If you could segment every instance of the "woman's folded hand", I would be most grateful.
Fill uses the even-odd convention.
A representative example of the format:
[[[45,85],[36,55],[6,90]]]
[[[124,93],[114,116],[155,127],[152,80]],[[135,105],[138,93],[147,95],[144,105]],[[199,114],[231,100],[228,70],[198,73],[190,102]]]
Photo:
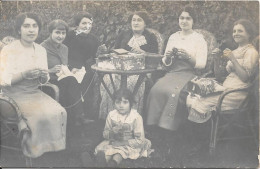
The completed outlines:
[[[49,72],[52,73],[57,73],[61,71],[61,65],[55,65],[53,68],[49,69]]]
[[[48,71],[46,70],[41,70],[40,73],[40,77],[43,78],[47,78],[48,76]]]
[[[23,78],[28,79],[35,79],[39,77],[41,73],[41,70],[37,69],[31,69],[33,70],[28,70],[24,72],[22,72],[22,74]]]
[[[227,48],[223,51],[223,57],[225,57],[229,59],[230,60],[232,60],[234,57],[232,52],[233,51]]]
[[[218,48],[214,48],[216,49],[212,50],[211,54],[214,54],[212,55],[217,54],[221,53],[221,50]]]
[[[166,52],[166,53],[165,55],[166,59],[170,59],[173,55],[173,53],[171,49],[170,51]]]
[[[178,54],[178,58],[182,59],[187,60],[191,59],[191,56],[185,51],[187,50],[182,49],[178,49],[177,56]]]

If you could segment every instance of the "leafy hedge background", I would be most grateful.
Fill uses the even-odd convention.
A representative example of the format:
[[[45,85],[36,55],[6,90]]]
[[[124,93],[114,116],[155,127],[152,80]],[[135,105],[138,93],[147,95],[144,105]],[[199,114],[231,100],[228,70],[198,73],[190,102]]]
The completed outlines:
[[[10,35],[15,36],[13,29],[14,18],[18,13],[30,11],[37,13],[41,16],[43,23],[43,28],[38,38],[37,42],[41,42],[48,37],[47,25],[51,20],[59,18],[65,20],[72,27],[74,27],[72,16],[81,11],[89,11],[94,17],[94,24],[92,30],[92,32],[100,38],[101,42],[105,43],[108,47],[112,46],[118,33],[121,31],[129,28],[128,17],[132,12],[139,10],[146,10],[151,15],[152,23],[149,27],[158,30],[163,36],[165,40],[173,33],[179,30],[178,19],[178,15],[181,8],[186,5],[192,5],[197,12],[198,18],[197,22],[194,26],[194,28],[204,29],[214,34],[220,44],[224,42],[230,45],[230,47],[234,46],[232,39],[232,26],[235,21],[241,18],[245,18],[251,20],[259,31],[259,2],[255,1],[237,1],[233,2],[223,1],[194,1],[190,2],[186,1],[42,1],[30,0],[32,1],[0,1],[0,15],[1,19],[0,26],[0,38]]]

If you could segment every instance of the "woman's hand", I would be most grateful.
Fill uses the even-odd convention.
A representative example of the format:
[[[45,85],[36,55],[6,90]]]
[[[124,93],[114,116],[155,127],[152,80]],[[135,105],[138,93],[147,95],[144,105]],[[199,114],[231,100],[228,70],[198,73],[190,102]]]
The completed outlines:
[[[173,51],[171,50],[167,52],[166,53],[165,55],[166,59],[171,59],[173,56]]]
[[[61,65],[55,65],[53,68],[49,69],[50,73],[57,73],[61,71]]]
[[[38,69],[34,69],[32,70],[28,70],[24,72],[22,72],[22,75],[24,79],[35,79],[39,77],[41,73],[42,72]]]
[[[221,53],[221,50],[218,48],[214,48],[216,49],[212,50],[211,54],[213,55]]]
[[[48,78],[48,71],[46,70],[41,70],[40,73],[41,71],[40,76],[42,78]]]
[[[226,57],[230,60],[235,59],[234,54],[233,56],[232,50],[231,50],[227,48],[223,51],[223,57]]]
[[[178,57],[178,58],[182,59],[187,60],[191,59],[191,56],[185,51],[187,50],[182,49],[178,49],[177,53]]]

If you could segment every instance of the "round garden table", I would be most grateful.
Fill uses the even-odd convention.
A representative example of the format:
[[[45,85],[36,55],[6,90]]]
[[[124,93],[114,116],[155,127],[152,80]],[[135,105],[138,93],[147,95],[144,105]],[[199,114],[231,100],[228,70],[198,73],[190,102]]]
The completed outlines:
[[[115,84],[113,79],[112,74],[117,74],[121,76],[120,88],[127,88],[127,77],[133,75],[138,75],[138,79],[136,83],[133,92],[134,97],[143,82],[146,80],[152,85],[153,83],[152,79],[147,75],[154,72],[158,70],[156,69],[149,69],[131,70],[120,70],[110,69],[106,69],[99,67],[95,64],[90,67],[98,74],[98,77],[100,81],[104,87],[111,98],[112,98],[113,94],[112,93],[109,89],[103,78],[104,76],[104,75],[108,74],[110,78],[111,83],[115,92],[116,89]]]

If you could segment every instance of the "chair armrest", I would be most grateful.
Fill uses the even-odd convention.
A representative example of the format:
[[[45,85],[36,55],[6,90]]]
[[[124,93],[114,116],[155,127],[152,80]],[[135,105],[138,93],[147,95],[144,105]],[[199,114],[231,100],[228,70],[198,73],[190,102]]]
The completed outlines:
[[[41,85],[40,88],[42,91],[49,95],[54,95],[53,98],[57,101],[59,102],[59,89],[57,85],[53,84],[48,82],[48,83]],[[48,90],[49,88],[50,90]],[[51,92],[49,91],[51,90]]]
[[[4,94],[1,91],[0,93],[0,102],[1,100],[0,106],[1,104],[0,111],[1,109],[0,116],[0,121],[4,119],[7,120],[7,123],[12,123],[16,122],[16,123],[22,119],[22,114],[18,106],[14,100],[8,96]],[[16,112],[10,111],[6,112],[5,110],[4,112],[5,106],[8,109],[10,109],[10,105],[15,111]],[[9,107],[8,105],[9,103]]]
[[[236,89],[228,89],[223,92],[220,96],[217,103],[216,110],[216,116],[219,116],[219,114],[221,111],[221,107],[224,99],[228,94],[241,91],[249,91],[251,89],[252,85],[251,83],[251,85],[244,87]]]

